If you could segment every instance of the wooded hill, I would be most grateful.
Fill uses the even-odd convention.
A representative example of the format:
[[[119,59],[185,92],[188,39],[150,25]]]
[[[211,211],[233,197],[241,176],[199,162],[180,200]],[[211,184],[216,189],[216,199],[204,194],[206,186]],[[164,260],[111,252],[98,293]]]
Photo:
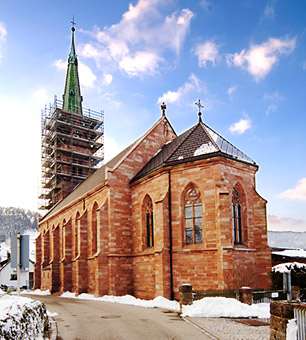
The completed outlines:
[[[3,242],[12,235],[17,234],[19,231],[21,234],[25,231],[29,229],[37,230],[37,221],[38,213],[27,210],[21,208],[7,207],[0,207],[0,242]]]

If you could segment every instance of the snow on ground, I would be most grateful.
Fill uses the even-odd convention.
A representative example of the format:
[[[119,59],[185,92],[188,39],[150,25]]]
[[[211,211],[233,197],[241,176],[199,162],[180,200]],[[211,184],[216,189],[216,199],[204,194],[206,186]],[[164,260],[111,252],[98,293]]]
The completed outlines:
[[[277,265],[276,264],[273,268],[272,266],[272,271],[277,272],[283,273],[285,272],[289,272],[295,266],[299,268],[305,268],[306,270],[306,265],[305,263],[295,262],[286,262],[288,263],[284,263]]]
[[[268,303],[255,304],[251,305],[244,304],[239,301],[235,299],[222,297],[207,297],[200,300],[194,301],[192,305],[188,306],[183,306],[183,312],[182,316],[184,317],[188,316],[193,317],[217,317],[246,318],[251,317],[266,318],[270,318],[270,304]]]
[[[289,340],[296,340],[297,338],[298,327],[297,324],[296,319],[292,319],[290,320],[289,320],[287,325],[286,332],[286,339]]]
[[[66,292],[60,296],[66,298],[74,298],[86,300],[92,300],[105,302],[116,303],[126,304],[136,306],[148,308],[160,308],[167,309],[179,312],[179,303],[175,301],[171,301],[161,296],[157,297],[153,300],[144,300],[136,298],[130,295],[120,296],[107,296],[107,295],[100,297],[94,297],[93,295],[84,293],[77,296],[74,293]]]
[[[39,289],[37,289],[33,291],[27,290],[22,291],[21,294],[24,295],[28,294],[35,295],[39,295],[44,296],[51,295],[50,290],[45,290],[43,291]]]
[[[251,306],[242,303],[235,299],[220,297],[208,297],[194,302],[193,305],[187,306],[183,306],[182,316],[199,317],[230,317],[234,318],[243,317],[247,317],[270,318],[270,304],[268,303],[256,304]],[[137,306],[148,308],[159,308],[166,309],[178,312],[179,310],[179,303],[175,301],[171,301],[162,297],[158,297],[153,300],[141,300],[129,295],[121,296],[111,296],[95,297],[89,294],[81,294],[77,297],[74,293],[66,292],[61,295],[61,297],[100,301],[106,302],[127,304]]]

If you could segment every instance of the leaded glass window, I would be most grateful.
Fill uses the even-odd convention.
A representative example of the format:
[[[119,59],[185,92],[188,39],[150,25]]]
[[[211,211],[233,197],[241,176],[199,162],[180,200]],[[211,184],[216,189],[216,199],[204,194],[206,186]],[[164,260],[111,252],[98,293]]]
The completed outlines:
[[[190,185],[187,190],[184,197],[185,221],[185,243],[187,244],[202,243],[202,213],[201,196],[199,191],[194,185]]]
[[[154,232],[153,213],[153,207],[152,200],[148,197],[146,201],[145,206],[146,212],[145,210],[146,224],[146,229],[147,243],[147,247],[153,247],[154,245]]]
[[[234,244],[242,244],[242,229],[241,208],[241,199],[238,190],[235,188],[233,188],[232,193],[232,210],[233,230],[233,238]]]

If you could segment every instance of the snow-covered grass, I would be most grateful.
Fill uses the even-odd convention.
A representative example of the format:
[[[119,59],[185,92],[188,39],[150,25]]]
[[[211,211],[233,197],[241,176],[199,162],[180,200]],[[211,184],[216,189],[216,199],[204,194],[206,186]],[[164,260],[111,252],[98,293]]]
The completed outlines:
[[[35,339],[42,340],[45,326],[47,325],[47,316],[45,307],[41,302],[32,300],[32,299],[5,294],[0,297],[0,338],[3,339],[30,340]]]
[[[220,297],[208,297],[194,302],[193,305],[187,306],[183,306],[182,312],[182,316],[199,317],[229,317],[236,318],[241,317],[246,318],[251,317],[266,318],[270,318],[270,305],[267,303],[258,304],[250,306],[242,303],[235,299]],[[162,297],[158,297],[153,300],[141,300],[129,295],[121,296],[109,296],[95,297],[89,294],[81,294],[77,296],[73,293],[67,292],[62,294],[62,297],[67,298],[73,298],[87,300],[91,300],[115,303],[119,303],[126,304],[148,308],[161,308],[174,311],[179,313],[179,303],[175,301],[171,301]]]
[[[284,263],[277,265],[276,264],[273,268],[272,266],[272,271],[277,272],[283,273],[284,272],[288,272],[296,266],[298,268],[306,268],[306,264],[305,263],[295,262],[286,262],[288,263]]]

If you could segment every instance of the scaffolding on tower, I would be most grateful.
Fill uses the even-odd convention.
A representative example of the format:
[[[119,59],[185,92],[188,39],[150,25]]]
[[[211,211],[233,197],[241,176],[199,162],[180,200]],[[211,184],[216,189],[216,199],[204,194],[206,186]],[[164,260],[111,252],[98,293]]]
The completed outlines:
[[[42,110],[41,119],[41,188],[39,197],[40,201],[40,205],[39,209],[43,211],[49,210],[71,192],[77,186],[92,174],[101,165],[104,158],[104,115],[102,111],[98,112],[82,108],[82,112],[78,114],[78,110],[74,108],[70,111],[63,110],[63,102],[58,100],[55,96],[54,104]]]

